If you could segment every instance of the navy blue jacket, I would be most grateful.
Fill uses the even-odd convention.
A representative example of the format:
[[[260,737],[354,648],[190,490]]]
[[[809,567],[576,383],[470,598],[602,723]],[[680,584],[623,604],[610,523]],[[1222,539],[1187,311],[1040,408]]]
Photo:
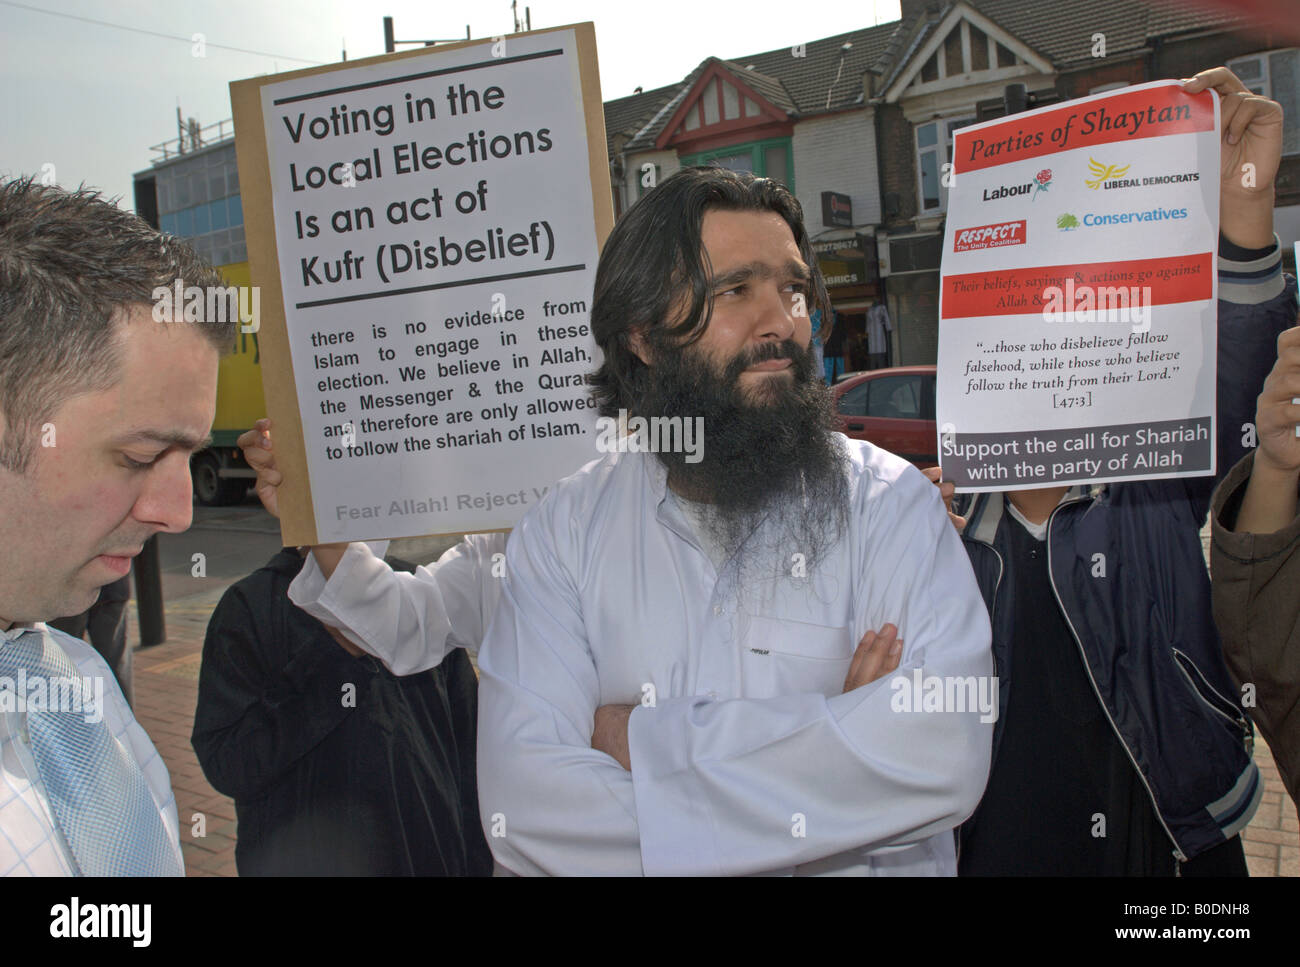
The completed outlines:
[[[1226,668],[1212,613],[1210,584],[1200,536],[1215,483],[1244,455],[1245,424],[1253,424],[1257,397],[1275,360],[1277,335],[1296,323],[1295,280],[1282,278],[1279,250],[1250,263],[1219,258],[1220,287],[1217,392],[1217,475],[1073,488],[1049,518],[1047,543],[1050,580],[1104,710],[1139,774],[1180,861],[1190,859],[1236,835],[1251,819],[1261,799],[1262,782],[1252,759],[1253,729]],[[968,518],[963,538],[990,615],[1002,714],[1015,699],[1015,670],[1010,660],[1016,577],[1009,563],[1007,528],[1013,524],[1001,493],[959,496],[954,509]],[[994,731],[993,757],[996,761],[1003,726],[1000,715]]]

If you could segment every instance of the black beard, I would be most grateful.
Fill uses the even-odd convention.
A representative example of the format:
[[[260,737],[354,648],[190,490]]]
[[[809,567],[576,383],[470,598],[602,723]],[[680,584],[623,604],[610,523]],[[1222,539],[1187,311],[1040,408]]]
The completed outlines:
[[[790,339],[741,351],[720,376],[706,358],[693,347],[661,353],[649,373],[642,396],[630,409],[634,415],[690,418],[703,417],[703,457],[698,463],[686,463],[687,452],[656,454],[667,469],[669,486],[686,498],[710,505],[709,535],[743,571],[760,562],[768,576],[800,574],[800,563],[809,575],[847,526],[849,503],[847,456],[833,432],[836,428],[832,394],[817,372],[814,355]],[[740,385],[741,374],[756,363],[785,357],[793,361],[788,371],[761,377],[749,400]]]

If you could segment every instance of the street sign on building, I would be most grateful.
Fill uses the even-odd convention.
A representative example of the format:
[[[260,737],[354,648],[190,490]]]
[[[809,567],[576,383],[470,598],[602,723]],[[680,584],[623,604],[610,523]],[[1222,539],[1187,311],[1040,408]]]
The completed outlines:
[[[852,202],[849,195],[830,191],[823,191],[821,195],[822,207],[822,222],[827,227],[853,227]]]
[[[873,284],[879,279],[875,240],[867,236],[857,235],[847,239],[818,242],[812,244],[827,288],[832,289]]]

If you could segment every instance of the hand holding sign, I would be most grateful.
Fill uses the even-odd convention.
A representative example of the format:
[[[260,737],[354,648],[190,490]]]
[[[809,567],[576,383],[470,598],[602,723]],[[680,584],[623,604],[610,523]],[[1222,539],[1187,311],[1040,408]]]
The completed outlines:
[[[1300,326],[1283,332],[1278,341],[1278,357],[1259,397],[1256,421],[1258,444],[1255,464],[1283,473],[1300,474],[1300,441],[1295,434],[1295,427],[1300,421],[1300,409],[1296,397],[1300,397]]]
[[[254,427],[239,436],[237,443],[242,449],[246,463],[257,472],[255,490],[265,509],[273,516],[279,518],[278,497],[279,488],[284,482],[284,477],[277,467],[271,435],[272,421],[267,417],[256,421]],[[332,575],[348,546],[348,542],[338,542],[330,544],[319,544],[312,547],[319,567],[327,580]]]
[[[283,476],[276,466],[270,434],[271,419],[263,418],[256,421],[253,428],[237,437],[236,444],[242,449],[247,465],[257,473],[255,490],[265,509],[274,517],[279,518],[278,489],[283,481]]]
[[[1283,112],[1278,103],[1253,93],[1227,68],[1220,67],[1201,72],[1183,83],[1183,91],[1192,95],[1211,88],[1219,93],[1221,100],[1221,193],[1220,228],[1225,238],[1245,248],[1264,248],[1272,242],[1272,211],[1274,200],[1274,182],[1281,160],[1283,125]]]
[[[1278,338],[1278,357],[1259,397],[1256,415],[1258,447],[1255,453],[1251,475],[1234,527],[1236,531],[1270,535],[1289,526],[1295,518],[1297,507],[1297,488],[1300,483],[1300,441],[1294,431],[1300,420],[1300,362],[1300,326],[1286,331]]]

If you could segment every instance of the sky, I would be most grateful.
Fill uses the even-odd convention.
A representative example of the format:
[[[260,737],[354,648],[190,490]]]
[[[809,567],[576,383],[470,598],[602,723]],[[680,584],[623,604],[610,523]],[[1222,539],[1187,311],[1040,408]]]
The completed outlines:
[[[205,126],[230,118],[229,81],[341,61],[344,48],[349,60],[383,53],[383,15],[394,17],[396,40],[448,40],[489,37],[513,31],[514,16],[508,0],[429,3],[423,0],[386,0],[380,5],[299,0],[230,0],[220,3],[185,0],[25,0],[0,0],[0,178],[49,172],[62,187],[94,186],[132,208],[132,174],[148,167],[154,155],[150,147],[176,137],[176,107]],[[731,59],[899,19],[899,0],[803,0],[795,6],[770,0],[537,0],[528,4],[533,29],[587,21],[595,22],[603,99],[607,100],[678,81],[710,54]],[[194,34],[203,35],[203,56],[195,56]]]

